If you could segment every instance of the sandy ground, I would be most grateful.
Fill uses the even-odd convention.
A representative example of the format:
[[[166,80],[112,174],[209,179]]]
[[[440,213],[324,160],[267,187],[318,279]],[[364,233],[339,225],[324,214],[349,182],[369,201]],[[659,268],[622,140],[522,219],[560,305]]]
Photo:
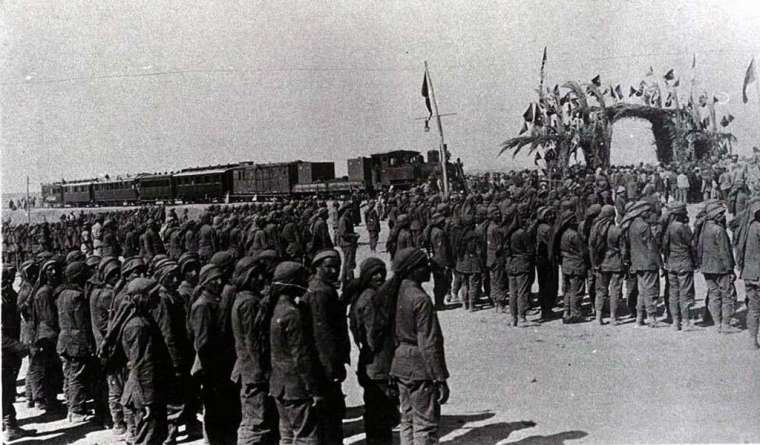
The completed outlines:
[[[446,353],[450,373],[451,400],[442,409],[441,442],[449,444],[679,443],[760,442],[760,353],[749,350],[747,333],[720,335],[707,328],[697,327],[687,332],[676,332],[668,325],[655,329],[634,327],[629,319],[621,326],[600,326],[590,322],[576,325],[563,325],[560,320],[525,328],[508,328],[506,316],[485,308],[473,313],[454,308],[438,313],[446,340]],[[100,444],[115,443],[111,434],[92,425],[70,425],[64,419],[42,422],[39,411],[27,408],[21,397],[16,405],[22,427],[39,429],[37,435],[13,443],[34,444]],[[364,444],[361,389],[350,371],[344,386],[349,409],[344,424],[347,444]],[[699,313],[704,303],[704,282],[699,275],[696,281]],[[359,246],[357,263],[370,255],[368,245]],[[388,259],[381,242],[378,256]],[[363,227],[358,227],[362,242],[367,240]],[[17,392],[23,393],[23,371]],[[743,286],[739,286],[739,299],[743,301]]]

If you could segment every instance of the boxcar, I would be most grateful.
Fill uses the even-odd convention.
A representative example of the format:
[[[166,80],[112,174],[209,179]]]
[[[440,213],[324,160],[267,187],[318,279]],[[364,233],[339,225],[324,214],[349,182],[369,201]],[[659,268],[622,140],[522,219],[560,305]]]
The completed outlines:
[[[42,204],[45,207],[59,207],[63,206],[63,188],[61,183],[50,183],[48,184],[41,184],[41,188]]]
[[[227,195],[232,189],[232,169],[228,167],[193,170],[187,170],[173,174],[176,199],[186,202],[220,202],[224,201]]]
[[[63,201],[64,205],[75,206],[88,205],[93,201],[92,188],[93,181],[81,181],[83,182],[71,183],[66,183],[62,184]]]
[[[166,174],[140,175],[137,180],[137,188],[139,200],[145,202],[155,202],[159,201],[168,202],[173,201],[175,194],[173,176]]]
[[[118,205],[134,203],[138,200],[138,197],[134,178],[118,178],[116,179],[108,179],[96,182],[92,184],[94,200],[98,205]]]

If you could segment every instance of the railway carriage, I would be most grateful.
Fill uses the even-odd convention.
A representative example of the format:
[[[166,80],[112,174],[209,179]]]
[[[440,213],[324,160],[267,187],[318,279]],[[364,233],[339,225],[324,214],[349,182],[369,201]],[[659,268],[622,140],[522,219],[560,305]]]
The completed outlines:
[[[136,183],[134,178],[120,178],[110,179],[94,182],[92,186],[94,202],[98,205],[123,205],[135,203],[139,199],[136,188]]]
[[[173,174],[175,191],[174,195],[176,199],[186,203],[207,202],[223,202],[226,198],[232,187],[232,168],[228,166],[201,169],[189,169]]]
[[[91,204],[94,200],[92,193],[92,185],[94,181],[90,180],[68,183],[62,183],[62,193],[64,205],[71,206],[85,206]]]
[[[41,184],[41,188],[42,204],[45,207],[60,207],[64,205],[63,192],[63,188],[62,183],[56,182],[57,183]]]
[[[140,202],[173,202],[175,197],[174,177],[170,174],[145,174],[143,175],[138,175],[136,182]]]

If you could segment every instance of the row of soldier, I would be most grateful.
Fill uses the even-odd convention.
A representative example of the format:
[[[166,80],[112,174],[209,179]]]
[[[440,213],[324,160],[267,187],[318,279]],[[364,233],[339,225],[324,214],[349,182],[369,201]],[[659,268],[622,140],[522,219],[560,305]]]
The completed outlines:
[[[297,202],[298,209],[286,206],[261,218],[253,207],[211,209],[219,213],[202,215],[198,239],[210,228],[212,243],[221,218],[234,229],[233,219],[241,217],[252,222],[242,241],[232,242],[224,250],[217,245],[206,259],[196,251],[171,252],[171,241],[177,215],[169,214],[164,228],[144,224],[142,254],[121,259],[72,249],[66,256],[43,251],[19,265],[21,281],[17,296],[13,284],[15,269],[5,262],[3,286],[3,427],[9,440],[26,434],[16,423],[12,400],[22,355],[30,354],[26,396],[28,405],[49,414],[62,410],[56,394],[64,392],[69,422],[96,421],[105,424],[130,443],[175,443],[182,425],[188,438],[200,437],[201,428],[208,443],[274,443],[278,436],[283,443],[340,443],[345,405],[341,388],[350,354],[347,313],[349,307],[352,333],[359,349],[358,378],[365,391],[365,423],[368,443],[388,443],[392,428],[401,420],[401,435],[405,443],[436,438],[439,407],[448,397],[443,339],[433,307],[420,285],[430,277],[427,254],[413,247],[396,253],[392,278],[386,280],[386,262],[372,256],[361,264],[359,278],[353,279],[353,255],[358,237],[346,215],[349,205],[341,206],[336,238],[346,261],[333,247],[326,225],[327,208]],[[282,216],[283,226],[273,224],[280,214],[303,217],[302,213],[312,213],[308,244],[287,241],[288,216]],[[100,244],[100,253],[114,253],[125,248]],[[112,222],[103,222],[101,231],[114,230]],[[203,428],[195,416],[202,404]],[[156,216],[152,209],[141,214],[150,220]],[[267,239],[268,223],[278,229]],[[94,420],[87,406],[91,398],[94,402]],[[241,254],[240,243],[249,246]],[[372,203],[365,213],[373,215]]]

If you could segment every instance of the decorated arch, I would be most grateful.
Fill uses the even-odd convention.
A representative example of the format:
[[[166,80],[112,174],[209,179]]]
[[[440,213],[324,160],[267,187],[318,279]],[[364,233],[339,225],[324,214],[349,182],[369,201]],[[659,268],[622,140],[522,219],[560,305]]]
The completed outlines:
[[[680,83],[671,70],[663,76],[662,86],[650,68],[649,81],[642,81],[637,88],[631,86],[625,98],[620,84],[603,88],[599,75],[586,84],[572,81],[544,90],[540,87],[537,101],[530,103],[523,115],[523,125],[518,135],[502,142],[500,154],[511,152],[514,156],[526,148],[537,160],[543,159],[548,168],[564,170],[574,156],[581,152],[588,166],[593,168],[609,166],[612,136],[615,123],[625,119],[639,119],[651,123],[657,159],[661,163],[682,162],[701,159],[730,150],[735,138],[727,129],[733,119],[732,115],[723,116],[719,122],[716,117],[716,106],[720,101],[704,92],[695,101],[690,93],[684,104],[680,104],[678,90]]]

